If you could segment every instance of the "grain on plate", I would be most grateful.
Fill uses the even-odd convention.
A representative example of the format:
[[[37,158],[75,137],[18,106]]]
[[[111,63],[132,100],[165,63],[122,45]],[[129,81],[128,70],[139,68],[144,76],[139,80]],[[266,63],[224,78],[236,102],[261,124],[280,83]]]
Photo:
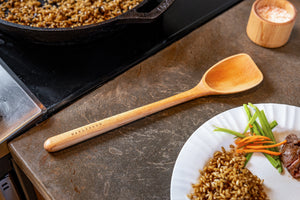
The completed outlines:
[[[193,191],[187,196],[192,200],[213,199],[236,199],[241,200],[245,199],[254,200],[263,200],[268,199],[263,187],[263,181],[253,174],[244,166],[246,159],[244,154],[239,154],[235,153],[234,147],[232,145],[230,150],[226,151],[222,146],[222,151],[215,152],[213,156],[201,172],[197,182],[198,183],[192,184]]]

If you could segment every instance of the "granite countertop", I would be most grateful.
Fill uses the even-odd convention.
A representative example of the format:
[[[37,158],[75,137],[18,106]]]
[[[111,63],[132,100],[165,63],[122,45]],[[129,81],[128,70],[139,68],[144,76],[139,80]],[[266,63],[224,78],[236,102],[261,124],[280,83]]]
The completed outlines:
[[[268,49],[256,45],[249,40],[245,31],[253,0],[242,2],[146,60],[137,65],[101,87],[95,90],[40,124],[15,139],[9,143],[9,148],[14,159],[33,184],[46,199],[141,199],[170,199],[170,184],[173,167],[179,152],[186,141],[193,132],[207,120],[220,113],[248,102],[257,103],[279,103],[300,106],[300,21],[298,17],[289,42],[285,46],[275,49]],[[243,93],[225,96],[213,96],[200,98],[165,110],[66,149],[55,153],[48,153],[43,148],[44,141],[49,137],[110,116],[168,97],[191,88],[197,84],[206,70],[221,59],[242,52],[250,55],[264,74],[264,81],[257,87]],[[296,0],[291,1],[300,11],[300,2]]]

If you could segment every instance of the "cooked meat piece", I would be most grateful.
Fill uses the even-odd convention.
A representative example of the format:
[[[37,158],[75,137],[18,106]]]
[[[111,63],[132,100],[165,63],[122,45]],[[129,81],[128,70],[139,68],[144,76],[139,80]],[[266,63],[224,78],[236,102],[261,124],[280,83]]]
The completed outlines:
[[[300,140],[298,139],[297,135],[293,134],[289,134],[286,138],[287,142],[290,143],[297,144],[295,145],[299,144]]]
[[[295,178],[300,178],[300,159],[299,159],[300,157],[296,160],[287,168],[290,174]]]
[[[291,165],[298,157],[299,152],[298,151],[300,150],[299,146],[296,146],[294,145],[298,143],[298,138],[295,134],[291,134],[286,137],[287,143],[283,145],[282,150],[281,148],[282,155],[281,159],[283,163],[284,166],[287,167]]]
[[[281,155],[281,159],[284,166],[285,167],[286,167],[290,174],[295,178],[300,178],[300,141],[296,134],[291,134],[286,137],[287,143],[284,144],[281,150],[282,154]]]

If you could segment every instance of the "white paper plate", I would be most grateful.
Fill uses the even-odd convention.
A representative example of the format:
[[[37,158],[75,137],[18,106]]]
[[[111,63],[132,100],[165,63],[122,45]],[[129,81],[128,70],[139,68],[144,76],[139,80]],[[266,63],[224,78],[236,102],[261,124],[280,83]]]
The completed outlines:
[[[187,141],[179,154],[174,167],[171,182],[171,188],[170,190],[171,200],[188,200],[187,196],[192,190],[191,183],[196,183],[199,176],[199,169],[202,169],[208,160],[212,157],[214,152],[221,149],[222,146],[228,149],[229,145],[234,143],[234,136],[226,133],[218,132],[214,132],[214,126],[216,126],[242,132],[246,126],[247,122],[247,117],[243,107],[239,107],[224,112],[216,116],[209,120],[196,130]],[[246,167],[254,174],[264,180],[265,191],[271,200],[280,200],[284,199],[291,200],[300,200],[300,181],[292,178],[285,168],[283,174],[280,174],[278,172],[261,153],[255,153],[252,157]],[[274,135],[277,141],[282,141],[290,131],[294,131],[300,138],[300,108],[294,106],[279,104],[255,104],[259,109],[263,109],[269,122],[275,120],[278,122],[278,126],[274,130]]]

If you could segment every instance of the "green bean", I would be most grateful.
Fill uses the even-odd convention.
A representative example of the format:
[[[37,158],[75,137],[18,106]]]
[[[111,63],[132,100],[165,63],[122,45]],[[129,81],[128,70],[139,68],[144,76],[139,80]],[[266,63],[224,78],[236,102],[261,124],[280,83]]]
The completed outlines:
[[[278,124],[276,120],[272,121],[270,124],[270,128],[273,129],[278,125]]]
[[[256,135],[260,135],[268,137],[275,143],[276,143],[275,138],[273,134],[272,129],[276,127],[279,124],[275,120],[270,123],[269,123],[263,110],[261,111],[254,105],[252,103],[248,103],[248,105],[247,104],[243,104],[244,109],[248,118],[248,123],[244,130],[243,134],[240,133],[229,129],[217,127],[215,127],[214,131],[219,131],[231,134],[237,137],[244,138],[246,137],[245,133],[250,129],[250,132],[256,134]],[[263,152],[264,155],[269,161],[278,171],[280,174],[283,170],[282,165],[279,156],[272,156],[268,154],[264,153]],[[253,153],[247,153],[246,156],[245,166],[249,161]],[[273,147],[275,148],[270,148],[270,150],[278,152],[279,151],[277,147]],[[255,112],[252,116],[251,111],[248,106],[249,106],[253,108]],[[260,123],[258,123],[257,118],[258,118]]]
[[[250,120],[254,117],[251,114],[251,112],[247,105],[248,104],[243,104],[244,109],[247,115],[249,121],[252,121]],[[256,132],[255,127],[250,128],[250,126],[250,124],[249,122],[244,131],[244,135],[246,133],[249,128],[251,129],[250,130],[250,131],[252,134],[255,130]],[[246,160],[244,165],[245,167],[251,158],[253,154],[254,153],[249,153],[247,154],[246,155]]]
[[[217,127],[215,127],[214,131],[218,131],[228,133],[236,136],[241,138],[245,138],[246,136],[240,133],[229,129]]]
[[[257,114],[260,121],[261,126],[264,136],[266,136],[270,138],[275,144],[276,142],[275,137],[274,137],[271,126],[270,125],[267,120],[266,116],[263,110],[261,111],[255,106],[253,104],[249,103],[250,106],[255,109]],[[277,168],[280,173],[282,172],[282,165],[279,156],[274,156],[271,158],[274,158],[278,164],[276,168]],[[272,148],[269,149],[273,151],[279,152],[278,148],[276,147]],[[277,125],[277,121],[276,124],[273,120],[272,128],[275,125]],[[272,163],[270,160],[269,161]]]
[[[251,120],[252,116],[250,111],[247,105],[248,104],[243,104],[244,109],[247,115],[249,121]],[[251,124],[249,122],[245,129],[244,131],[244,135],[246,133],[248,129],[250,128],[250,131],[252,133],[253,133],[253,129],[252,127],[251,129],[249,125]]]
[[[244,164],[244,166],[246,166],[253,154],[254,153],[247,153],[246,156],[246,160]]]

